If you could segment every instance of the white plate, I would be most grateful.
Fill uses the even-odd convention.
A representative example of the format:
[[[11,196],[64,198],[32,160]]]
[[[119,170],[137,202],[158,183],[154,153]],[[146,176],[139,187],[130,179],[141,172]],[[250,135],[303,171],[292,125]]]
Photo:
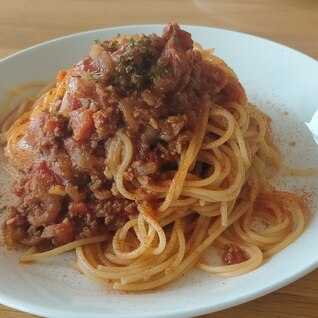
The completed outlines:
[[[317,177],[277,179],[282,185],[287,184],[287,188],[295,190],[302,188],[313,193],[311,207],[313,214],[309,227],[297,241],[275,256],[267,263],[253,272],[236,278],[222,279],[194,270],[189,273],[176,282],[158,290],[140,294],[125,294],[115,293],[93,283],[68,266],[68,261],[74,254],[64,255],[36,265],[19,265],[17,253],[0,249],[0,303],[28,312],[49,317],[131,317],[188,317],[216,311],[240,304],[275,290],[301,277],[318,267],[318,181]],[[225,60],[237,73],[251,101],[256,103],[272,117],[275,133],[280,135],[280,145],[283,149],[288,163],[304,166],[314,166],[318,161],[318,148],[304,122],[310,122],[317,109],[318,102],[317,85],[318,62],[300,53],[276,43],[252,36],[223,30],[192,26],[183,26],[192,33],[193,39],[207,48],[216,48],[216,54]],[[147,33],[155,32],[161,34],[163,25],[143,25],[97,30],[65,37],[36,46],[18,53],[5,59],[0,62],[0,85],[2,97],[4,86],[15,85],[32,80],[53,80],[58,69],[69,67],[87,53],[94,40],[108,38],[119,33]],[[288,147],[288,141],[296,141],[296,147]],[[318,122],[312,124],[312,129],[318,129]]]

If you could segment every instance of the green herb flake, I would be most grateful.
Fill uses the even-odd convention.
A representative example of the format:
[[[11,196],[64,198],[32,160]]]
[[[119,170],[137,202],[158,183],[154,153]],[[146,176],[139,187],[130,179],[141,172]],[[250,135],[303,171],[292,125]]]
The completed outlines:
[[[122,55],[120,55],[119,59],[120,63],[124,64],[126,61],[125,57]]]
[[[133,48],[135,45],[135,41],[134,37],[131,37],[130,40],[130,46]]]
[[[101,78],[102,74],[98,72],[97,73],[93,72],[95,73],[91,73],[91,76],[92,78],[95,82],[96,84]]]
[[[113,50],[117,50],[119,46],[119,44],[117,40],[115,40],[111,42],[110,43],[108,47],[109,49]]]
[[[100,40],[99,39],[95,39],[94,42],[95,44],[100,45],[102,44]]]
[[[7,207],[8,206],[4,206],[0,207],[0,214],[6,211]]]

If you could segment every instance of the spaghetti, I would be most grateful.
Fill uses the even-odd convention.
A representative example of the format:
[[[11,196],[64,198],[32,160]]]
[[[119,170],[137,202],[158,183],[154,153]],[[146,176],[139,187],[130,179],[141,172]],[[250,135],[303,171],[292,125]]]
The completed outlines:
[[[175,23],[170,23],[165,29],[162,36],[152,35],[121,36],[108,41],[96,41],[89,55],[69,70],[59,72],[56,85],[46,93],[41,92],[36,98],[25,96],[31,103],[9,116],[3,127],[1,138],[6,141],[6,155],[19,171],[19,176],[14,188],[20,202],[9,209],[3,228],[6,245],[11,248],[31,246],[20,258],[21,262],[33,262],[71,250],[76,249],[76,267],[91,279],[102,284],[111,284],[115,290],[140,291],[155,288],[174,280],[194,266],[225,277],[246,273],[260,266],[270,257],[294,241],[303,231],[308,221],[309,213],[303,199],[291,193],[280,192],[272,188],[266,178],[268,167],[279,169],[283,166],[280,154],[272,141],[269,117],[247,102],[244,90],[233,71],[210,51],[193,44],[190,34],[184,31]],[[217,249],[223,260],[223,264],[214,264],[205,259],[205,252],[212,248]]]

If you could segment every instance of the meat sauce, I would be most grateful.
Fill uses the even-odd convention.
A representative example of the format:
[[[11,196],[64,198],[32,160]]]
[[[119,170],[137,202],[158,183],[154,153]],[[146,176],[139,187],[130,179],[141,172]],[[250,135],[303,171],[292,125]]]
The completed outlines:
[[[236,245],[232,244],[226,244],[223,249],[223,262],[228,265],[237,264],[245,261],[249,258],[245,251]]]
[[[90,54],[77,63],[69,72],[60,71],[57,78],[57,84],[68,76],[65,92],[56,95],[48,110],[44,110],[31,117],[29,126],[23,139],[31,146],[35,158],[33,163],[20,168],[19,177],[13,187],[13,192],[19,197],[19,203],[10,208],[3,227],[6,246],[17,248],[21,245],[38,245],[43,251],[78,239],[114,231],[128,220],[130,214],[137,214],[136,203],[122,197],[114,187],[113,180],[107,176],[107,154],[110,141],[120,129],[132,140],[134,151],[131,164],[125,173],[125,179],[131,180],[139,176],[147,176],[149,182],[155,183],[165,175],[179,158],[182,151],[188,146],[203,96],[208,94],[212,101],[227,84],[227,76],[223,69],[204,60],[199,50],[194,50],[191,35],[174,23],[170,23],[160,37],[154,34],[114,38],[108,41],[97,41],[92,47]],[[152,200],[151,196],[145,190],[145,200]]]

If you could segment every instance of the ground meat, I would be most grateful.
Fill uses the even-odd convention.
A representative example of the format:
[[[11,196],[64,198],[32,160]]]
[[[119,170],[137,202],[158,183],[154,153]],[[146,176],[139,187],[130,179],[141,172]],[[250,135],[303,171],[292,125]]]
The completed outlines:
[[[116,109],[109,107],[104,111],[100,110],[94,113],[93,116],[94,123],[96,131],[98,138],[103,139],[113,136],[116,132],[119,119],[118,111],[116,111]]]
[[[124,199],[115,198],[113,199],[99,202],[95,205],[93,205],[96,212],[96,218],[102,218],[107,228],[112,230],[116,229],[124,224],[128,219],[128,215],[133,211],[130,209],[126,209],[130,204],[131,206],[131,201]]]
[[[185,114],[180,116],[170,116],[166,119],[159,122],[160,134],[161,135],[159,135],[161,139],[168,142],[171,141],[178,136],[183,128],[187,122],[187,118]]]
[[[218,98],[229,99],[228,85],[232,85],[218,61],[212,64],[203,60],[200,52],[193,49],[193,42],[189,33],[183,30],[175,23],[169,23],[161,37],[155,34],[116,38],[105,41],[95,41],[89,56],[84,57],[69,71],[59,73],[57,77],[58,92],[54,98],[49,94],[50,105],[32,117],[22,141],[28,145],[31,166],[20,164],[20,175],[13,190],[19,198],[18,204],[11,208],[4,226],[5,242],[9,246],[20,244],[40,244],[41,249],[48,249],[77,239],[114,231],[125,223],[131,214],[137,214],[136,202],[123,198],[117,188],[109,166],[109,147],[118,132],[127,134],[133,146],[130,163],[124,174],[124,183],[131,187],[138,185],[137,177],[153,183],[171,177],[177,169],[181,154],[186,150],[192,137],[197,115],[207,93],[212,101]],[[144,200],[151,204],[157,195],[144,187],[140,187],[134,190]],[[228,262],[238,262],[234,247],[226,253]]]
[[[177,155],[181,155],[182,151],[187,148],[190,142],[191,136],[192,138],[192,133],[188,131],[185,131],[177,136],[175,139],[170,142],[169,143],[168,149],[169,149],[171,155],[175,156]]]

